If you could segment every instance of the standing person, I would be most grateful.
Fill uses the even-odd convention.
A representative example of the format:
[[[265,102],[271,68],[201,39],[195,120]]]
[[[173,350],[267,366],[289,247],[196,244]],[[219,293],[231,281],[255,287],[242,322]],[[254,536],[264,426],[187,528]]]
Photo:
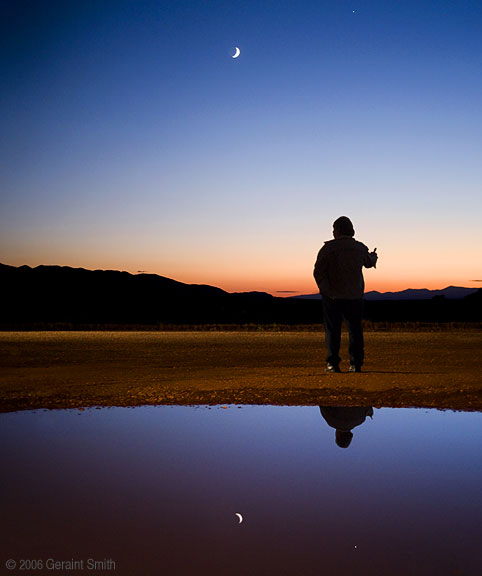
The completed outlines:
[[[326,372],[340,372],[339,364],[341,360],[339,353],[341,338],[341,326],[344,318],[349,334],[349,340],[350,372],[361,372],[364,356],[364,344],[362,326],[362,314],[364,287],[362,268],[376,267],[377,258],[376,249],[370,254],[366,245],[353,239],[355,233],[352,223],[348,217],[340,216],[333,224],[333,232],[334,240],[327,241],[319,251],[315,265],[313,274],[322,298],[325,332],[325,340],[327,349]]]

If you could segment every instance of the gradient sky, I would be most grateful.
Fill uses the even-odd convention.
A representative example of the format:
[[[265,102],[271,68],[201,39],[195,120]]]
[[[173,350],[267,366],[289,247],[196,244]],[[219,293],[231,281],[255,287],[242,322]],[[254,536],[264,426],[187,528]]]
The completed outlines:
[[[246,290],[316,292],[311,270],[318,250],[331,236],[333,220],[343,214],[352,218],[358,239],[379,252],[379,266],[364,273],[368,289],[442,288],[448,285],[481,286],[472,280],[482,279],[482,3],[478,0],[390,0],[244,1],[9,0],[1,2],[0,45],[0,262],[14,266],[48,264],[157,273],[187,283],[208,283],[232,292]],[[239,59],[232,59],[236,45],[242,50]]]

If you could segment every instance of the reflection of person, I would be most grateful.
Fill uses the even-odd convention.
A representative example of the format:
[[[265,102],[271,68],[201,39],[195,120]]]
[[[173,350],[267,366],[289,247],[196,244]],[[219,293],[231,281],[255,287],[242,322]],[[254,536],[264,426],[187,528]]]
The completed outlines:
[[[326,365],[326,372],[340,372],[339,364],[341,359],[339,355],[342,322],[344,318],[349,334],[350,372],[360,372],[364,357],[364,346],[362,326],[362,313],[364,286],[362,268],[376,267],[377,258],[376,249],[370,253],[364,244],[354,239],[354,228],[349,218],[342,216],[333,223],[333,232],[334,240],[327,241],[319,251],[314,268],[314,277],[322,296],[323,313],[325,330],[325,339],[327,350]]]
[[[353,437],[352,429],[364,423],[367,416],[373,417],[373,407],[342,407],[330,406],[326,407],[320,406],[320,411],[327,424],[336,430],[335,435],[335,441],[338,446],[342,448],[347,448],[350,444]]]

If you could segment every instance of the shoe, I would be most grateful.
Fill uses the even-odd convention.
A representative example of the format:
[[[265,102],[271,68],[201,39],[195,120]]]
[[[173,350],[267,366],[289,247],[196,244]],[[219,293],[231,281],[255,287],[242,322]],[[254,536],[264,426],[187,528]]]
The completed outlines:
[[[341,371],[338,365],[333,365],[329,363],[327,363],[325,370],[325,372],[332,373],[340,373]]]
[[[358,372],[358,373],[362,371],[361,368],[361,366],[359,366],[351,364],[349,368],[349,372]]]

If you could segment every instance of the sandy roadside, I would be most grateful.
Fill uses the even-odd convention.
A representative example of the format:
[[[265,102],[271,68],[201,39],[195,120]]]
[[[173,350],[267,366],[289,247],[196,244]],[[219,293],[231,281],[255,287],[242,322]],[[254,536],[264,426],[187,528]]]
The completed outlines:
[[[324,335],[310,332],[38,332],[0,332],[0,411],[48,408],[66,408],[96,406],[134,406],[152,404],[204,404],[365,405],[399,407],[431,407],[460,410],[482,410],[482,334],[478,332],[455,332],[366,333],[366,362],[362,374],[348,374],[346,335],[343,342],[343,374],[324,374]]]

